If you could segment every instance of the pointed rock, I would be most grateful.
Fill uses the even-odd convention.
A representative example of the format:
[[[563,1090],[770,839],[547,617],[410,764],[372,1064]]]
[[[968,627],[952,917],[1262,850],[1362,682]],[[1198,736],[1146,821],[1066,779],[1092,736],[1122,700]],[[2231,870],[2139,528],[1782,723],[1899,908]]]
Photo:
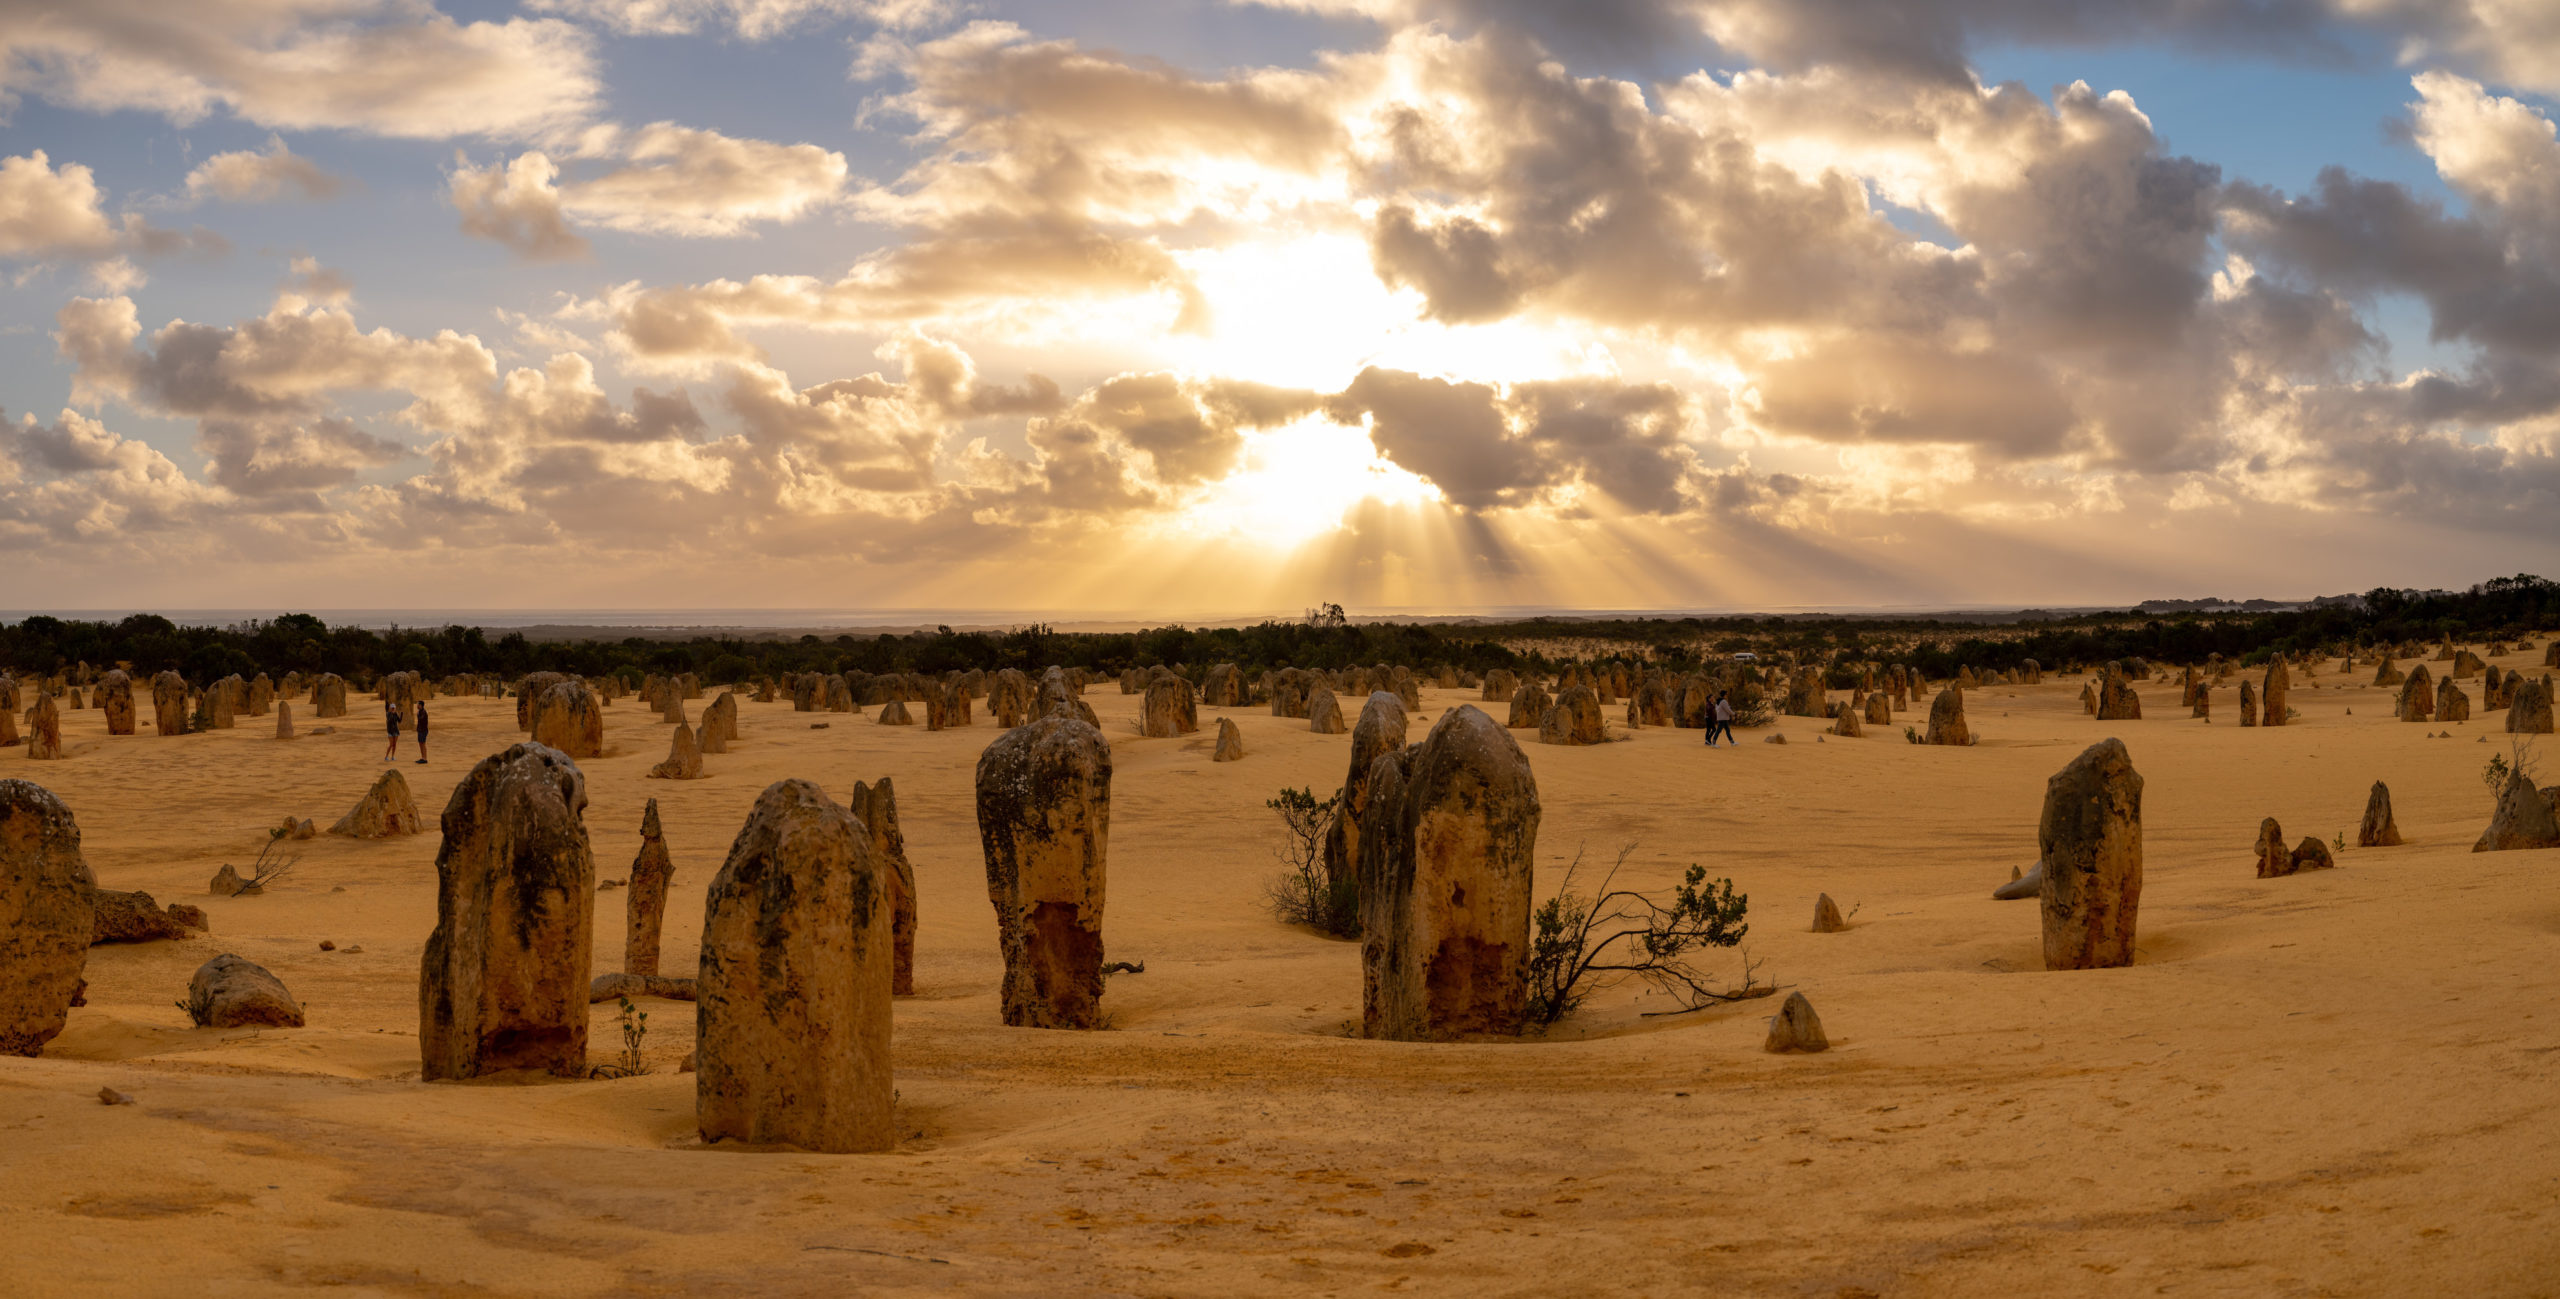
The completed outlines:
[[[2293,868],[2291,855],[2286,846],[2283,832],[2277,820],[2271,817],[2263,820],[2255,843],[2256,865],[2256,877],[2260,879],[2278,877],[2292,873]]]
[[[2383,782],[2375,781],[2358,832],[2358,847],[2396,846],[2404,842],[2394,820],[2388,787]]]
[[[1246,755],[1240,730],[1230,718],[1220,717],[1218,721],[1218,729],[1213,762],[1230,762],[1240,760]]]
[[[1814,914],[1812,933],[1832,933],[1843,932],[1848,927],[1836,904],[1828,894],[1824,893],[1818,896]]]
[[[377,839],[424,833],[423,820],[401,771],[390,769],[382,772],[362,799],[329,830],[329,834],[368,839]]]
[[[918,924],[918,896],[914,871],[906,853],[891,778],[885,777],[872,786],[856,782],[848,809],[869,833],[875,863],[885,870],[891,914],[892,969],[891,990],[894,996],[912,996],[915,991],[913,967],[915,937]]]
[[[627,875],[625,973],[652,977],[659,973],[663,914],[673,870],[672,858],[665,843],[657,800],[653,797],[646,802],[641,829],[642,843]]]
[[[703,710],[701,724],[697,731],[696,738],[702,755],[728,754],[730,744],[738,738],[738,708],[735,693],[724,692]]]
[[[2556,819],[2550,800],[2520,774],[2511,773],[2503,789],[2491,822],[2473,848],[2474,852],[2528,849],[2560,846],[2560,819]]]
[[[689,724],[679,721],[671,735],[670,752],[667,759],[650,770],[647,775],[651,778],[686,780],[699,779],[703,775],[701,756],[692,728]]]
[[[1806,997],[1800,992],[1790,992],[1778,1013],[1770,1017],[1768,1034],[1764,1042],[1764,1051],[1772,1053],[1816,1053],[1828,1050],[1829,1044],[1820,1021]]]

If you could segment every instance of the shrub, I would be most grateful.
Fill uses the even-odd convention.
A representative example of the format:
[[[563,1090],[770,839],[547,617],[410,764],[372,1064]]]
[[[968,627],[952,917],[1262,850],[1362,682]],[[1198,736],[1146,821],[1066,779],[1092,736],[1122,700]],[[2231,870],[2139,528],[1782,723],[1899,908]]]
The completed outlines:
[[[1284,923],[1306,925],[1334,937],[1356,937],[1360,931],[1355,864],[1347,861],[1327,862],[1327,847],[1342,798],[1341,790],[1324,799],[1317,799],[1308,788],[1285,788],[1265,804],[1281,816],[1286,834],[1274,852],[1288,868],[1271,878],[1265,891],[1274,916]]]
[[[1632,976],[1681,1001],[1680,1014],[1722,1002],[1763,995],[1746,961],[1744,987],[1729,991],[1718,989],[1685,958],[1696,949],[1737,947],[1747,933],[1747,896],[1735,893],[1730,879],[1706,880],[1703,866],[1693,864],[1667,897],[1609,887],[1635,846],[1626,847],[1600,882],[1597,896],[1586,898],[1573,889],[1581,855],[1568,867],[1555,895],[1535,913],[1529,968],[1528,1019],[1544,1026],[1572,1014],[1589,995],[1610,983]]]

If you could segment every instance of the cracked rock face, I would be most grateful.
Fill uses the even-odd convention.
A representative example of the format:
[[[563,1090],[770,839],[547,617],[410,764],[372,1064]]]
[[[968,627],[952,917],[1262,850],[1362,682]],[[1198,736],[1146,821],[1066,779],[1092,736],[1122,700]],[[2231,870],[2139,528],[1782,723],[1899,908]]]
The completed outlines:
[[[2141,799],[2143,784],[2122,741],[2110,738],[2086,750],[2049,780],[2039,833],[2044,871],[2041,893],[2044,959],[2048,970],[2107,968],[2134,963],[2136,922],[2142,885]]]
[[[0,1054],[34,1056],[65,1027],[68,1011],[83,986],[82,977],[94,929],[93,877],[82,856],[78,828],[69,810],[49,791],[26,780],[0,779]]]
[[[790,1145],[830,1153],[884,1150],[894,1145],[891,1045],[892,915],[889,875],[875,855],[873,834],[852,814],[805,780],[783,780],[763,791],[708,891],[696,992],[696,1120],[704,1140]]]
[[[483,760],[459,783],[442,816],[443,841],[437,859],[439,919],[424,948],[420,987],[420,1046],[425,1079],[463,1079],[506,1070],[539,1070],[571,1078],[585,1075],[595,870],[583,813],[588,803],[583,774],[566,755],[541,744],[521,743]]]
[[[999,945],[1006,969],[1002,990],[1002,1020],[1012,1026],[1090,1029],[1100,1024],[1103,952],[1102,929],[1112,764],[1100,730],[1070,713],[1058,710],[1005,734],[984,751],[976,768],[976,805],[991,903],[996,911]]]
[[[1473,1033],[1517,1034],[1525,1011],[1533,862],[1541,808],[1529,762],[1507,729],[1475,707],[1462,705],[1443,715],[1421,743],[1383,754],[1373,762],[1358,841],[1358,868],[1363,926],[1364,1036],[1431,1041]]]

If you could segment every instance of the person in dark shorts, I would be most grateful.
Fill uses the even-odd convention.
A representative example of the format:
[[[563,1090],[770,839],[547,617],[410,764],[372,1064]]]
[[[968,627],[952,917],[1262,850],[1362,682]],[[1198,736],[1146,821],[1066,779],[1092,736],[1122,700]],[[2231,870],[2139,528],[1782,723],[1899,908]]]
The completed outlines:
[[[422,698],[417,702],[414,723],[414,729],[419,755],[415,762],[419,765],[428,764],[427,747],[430,725],[429,711],[426,704]]]
[[[385,757],[386,762],[396,761],[401,729],[401,717],[395,701],[385,700],[385,719],[388,738]]]

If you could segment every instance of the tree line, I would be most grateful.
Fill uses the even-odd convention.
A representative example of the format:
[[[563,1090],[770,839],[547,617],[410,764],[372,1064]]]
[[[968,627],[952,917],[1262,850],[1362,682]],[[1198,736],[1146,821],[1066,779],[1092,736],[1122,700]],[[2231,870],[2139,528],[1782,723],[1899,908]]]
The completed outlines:
[[[34,616],[0,627],[0,665],[18,675],[58,673],[79,663],[151,673],[173,669],[200,685],[229,675],[334,673],[359,681],[402,669],[434,677],[551,671],[590,676],[694,673],[715,683],[807,672],[912,672],[1065,666],[1111,675],[1139,665],[1235,663],[1250,674],[1285,666],[1331,670],[1380,663],[1471,671],[1551,671],[1569,662],[1616,658],[1683,671],[1743,650],[1844,670],[1869,661],[1906,662],[1936,677],[1952,676],[1959,666],[2009,670],[2032,658],[2047,669],[2133,657],[2182,664],[2217,655],[2242,662],[2406,642],[2511,639],[2560,624],[2560,583],[2524,573],[2453,592],[2369,591],[2358,602],[2279,612],[2093,613],[1997,625],[1929,619],[1814,616],[1583,620],[1555,617],[1492,622],[1351,622],[1333,609],[1307,619],[1211,629],[1173,625],[1130,632],[1065,632],[1037,623],[1006,631],[932,631],[767,637],[707,635],[681,640],[632,637],[535,641],[516,631],[492,637],[479,627],[401,628],[334,627],[302,612],[229,626],[184,626],[152,613],[109,622]]]

